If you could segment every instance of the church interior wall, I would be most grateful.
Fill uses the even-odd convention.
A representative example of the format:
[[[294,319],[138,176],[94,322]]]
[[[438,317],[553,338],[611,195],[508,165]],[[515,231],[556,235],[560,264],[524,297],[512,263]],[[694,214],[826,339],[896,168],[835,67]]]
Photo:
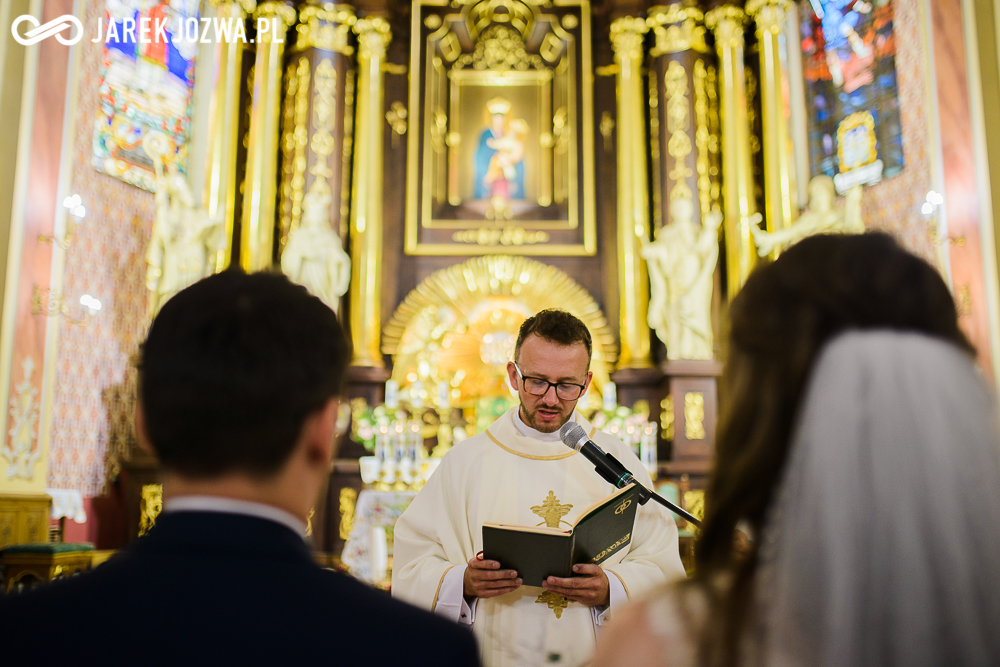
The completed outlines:
[[[51,488],[78,489],[86,499],[105,493],[132,441],[132,421],[135,371],[129,360],[135,354],[146,328],[145,254],[155,211],[153,194],[96,171],[92,165],[93,126],[99,112],[99,88],[102,45],[85,40],[78,45],[82,49],[72,149],[69,154],[72,161],[71,192],[79,194],[87,208],[87,216],[66,253],[63,293],[71,297],[89,293],[103,302],[102,310],[82,326],[57,317],[60,333],[51,432],[52,445],[47,486]],[[92,26],[104,12],[104,0],[84,0],[85,23]],[[89,540],[95,541],[99,516],[91,515]]]
[[[92,165],[93,124],[98,112],[102,46],[85,40],[79,43],[78,99],[66,106],[67,63],[55,68],[48,66],[45,53],[66,55],[67,49],[52,40],[42,43],[33,141],[45,142],[47,149],[31,156],[40,180],[29,192],[23,219],[22,285],[15,304],[5,304],[5,310],[18,309],[2,404],[6,407],[22,374],[19,364],[30,351],[41,364],[45,354],[46,326],[58,328],[58,343],[44,363],[54,371],[49,404],[39,431],[49,435],[47,487],[80,490],[91,520],[81,526],[68,521],[66,538],[108,543],[107,532],[122,518],[102,513],[115,503],[92,499],[113,495],[118,464],[132,446],[135,373],[131,361],[145,332],[147,312],[144,257],[155,212],[153,194],[96,171]],[[978,183],[970,92],[962,0],[893,0],[900,102],[906,167],[899,175],[866,189],[861,210],[868,226],[892,232],[910,251],[947,267],[966,330],[980,352],[979,362],[989,375],[993,369],[988,303],[988,268],[983,264],[982,207],[987,194]],[[537,257],[570,275],[596,299],[616,337],[619,332],[618,310],[615,181],[616,167],[615,136],[604,137],[598,126],[603,114],[616,114],[615,77],[597,72],[594,77],[594,136],[598,253],[591,257]],[[403,252],[407,142],[385,124],[383,288],[381,303],[383,324],[412,289],[435,271],[468,259],[461,256],[411,256]],[[101,312],[81,324],[59,314],[49,317],[30,314],[32,284],[50,284],[49,250],[34,241],[39,234],[52,234],[53,213],[31,208],[57,203],[64,108],[73,110],[65,159],[70,160],[64,194],[79,194],[88,212],[65,251],[59,295],[70,300],[90,293],[103,303]],[[629,9],[624,3],[595,2],[593,30],[594,66],[599,69],[614,63],[608,34],[611,17]],[[387,61],[409,68],[409,10],[397,9],[392,22],[393,38]],[[385,107],[408,102],[408,73],[386,72]],[[0,142],[8,142],[19,123],[6,94],[0,102]],[[104,12],[104,0],[78,0],[78,16],[92,26]],[[928,215],[920,211],[930,190],[944,192],[948,210]],[[73,0],[45,0],[45,16],[72,12]],[[13,84],[7,75],[17,62],[4,61],[3,91]],[[935,229],[945,213],[950,242]],[[0,168],[0,175],[13,182],[13,162]],[[10,206],[0,191],[0,208],[9,212]]]

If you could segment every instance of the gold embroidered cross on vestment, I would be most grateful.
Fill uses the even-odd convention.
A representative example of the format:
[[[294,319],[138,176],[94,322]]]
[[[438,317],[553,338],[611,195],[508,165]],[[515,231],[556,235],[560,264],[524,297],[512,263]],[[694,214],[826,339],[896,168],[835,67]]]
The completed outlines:
[[[552,609],[557,619],[561,618],[562,611],[568,606],[568,599],[549,590],[545,590],[536,600],[536,604],[547,604],[550,609]]]
[[[542,518],[547,527],[558,528],[564,516],[573,508],[573,504],[561,504],[551,489],[541,505],[531,506],[531,511]]]

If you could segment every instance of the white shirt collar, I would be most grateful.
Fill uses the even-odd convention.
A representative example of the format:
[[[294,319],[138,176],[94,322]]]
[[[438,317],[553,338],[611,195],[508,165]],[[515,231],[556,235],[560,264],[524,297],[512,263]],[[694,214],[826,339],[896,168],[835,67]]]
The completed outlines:
[[[290,513],[272,505],[226,497],[189,495],[169,499],[164,502],[163,511],[168,513],[173,512],[212,512],[243,515],[268,520],[286,526],[305,540],[307,527],[302,521]]]
[[[520,411],[520,405],[514,412],[514,425],[518,432],[523,436],[547,442],[555,442],[562,441],[558,430],[550,433],[543,433],[525,424],[521,419],[519,415]],[[575,421],[575,410],[568,421]]]

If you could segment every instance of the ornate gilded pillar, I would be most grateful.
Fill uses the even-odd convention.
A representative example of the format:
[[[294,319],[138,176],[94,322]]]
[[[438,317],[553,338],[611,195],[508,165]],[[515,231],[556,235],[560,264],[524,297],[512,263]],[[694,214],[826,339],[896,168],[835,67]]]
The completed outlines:
[[[227,247],[216,256],[215,271],[221,271],[230,264],[232,251],[231,244],[235,222],[239,183],[237,167],[237,154],[239,139],[239,123],[233,121],[241,116],[242,60],[244,45],[238,40],[225,41],[220,39],[215,45],[212,64],[205,71],[215,72],[216,77],[210,103],[210,128],[203,202],[208,214],[214,218],[222,217],[226,231]],[[210,0],[215,9],[215,17],[222,22],[232,22],[244,19],[256,9],[256,0]]]
[[[748,105],[744,73],[744,25],[746,17],[742,9],[731,5],[725,5],[708,12],[705,22],[715,35],[720,74],[719,93],[721,106],[722,164],[722,182],[724,209],[724,231],[726,239],[728,297],[732,298],[737,293],[756,263],[756,249],[750,231],[751,217],[756,211],[753,187],[749,125],[747,114]]]
[[[713,210],[720,210],[721,200],[719,126],[716,59],[705,41],[704,17],[695,0],[685,0],[674,5],[651,7],[647,23],[656,38],[649,54],[650,153],[653,159],[653,229],[669,223],[669,203],[678,198],[689,198],[694,202],[695,219],[704,222],[706,215]]]
[[[278,174],[278,146],[284,47],[288,28],[295,23],[296,11],[282,2],[269,0],[258,4],[254,16],[254,25],[262,28],[255,36],[256,54],[254,65],[252,105],[248,136],[246,174],[244,189],[240,246],[240,264],[247,272],[267,269],[273,264]],[[268,19],[267,29],[263,30],[262,19]]]
[[[747,5],[747,13],[755,19],[760,61],[764,166],[764,194],[765,216],[768,231],[775,231],[790,225],[797,212],[794,173],[791,166],[791,150],[788,125],[789,121],[782,88],[784,75],[781,54],[786,9],[791,0],[751,0]]]
[[[279,257],[291,232],[297,228],[302,217],[305,194],[330,196],[330,226],[344,240],[346,236],[350,202],[350,173],[353,138],[353,107],[355,80],[350,30],[357,20],[353,11],[345,5],[325,6],[306,5],[300,10],[297,37],[286,66],[281,144],[282,164],[279,221]]]
[[[643,39],[648,27],[644,19],[624,16],[612,22],[610,32],[617,70],[618,153],[617,158],[617,223],[620,330],[621,347],[618,368],[647,368],[652,366],[650,355],[650,331],[646,321],[649,295],[646,266],[640,255],[641,239],[649,239],[649,198],[648,194],[645,131],[645,104],[641,69],[643,62]]]
[[[379,263],[382,251],[383,211],[382,197],[383,185],[384,88],[382,70],[391,36],[389,23],[381,17],[368,17],[357,21],[354,27],[358,37],[358,71],[356,139],[351,206],[351,247],[350,326],[354,350],[353,366],[383,367],[380,345],[381,313],[380,295],[381,279]]]

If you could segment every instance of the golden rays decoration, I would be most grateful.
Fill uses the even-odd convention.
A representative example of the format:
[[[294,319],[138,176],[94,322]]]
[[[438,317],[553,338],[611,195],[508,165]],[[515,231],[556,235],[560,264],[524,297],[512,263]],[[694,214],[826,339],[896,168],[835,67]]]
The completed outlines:
[[[600,405],[600,390],[610,379],[609,373],[616,359],[615,339],[600,308],[588,292],[561,270],[524,257],[494,255],[479,257],[435,272],[415,288],[397,309],[383,331],[383,352],[393,356],[392,378],[405,387],[418,380],[434,394],[439,382],[449,382],[451,405],[473,405],[477,399],[508,396],[505,367],[512,354],[521,323],[528,317],[546,308],[562,308],[579,317],[587,326],[593,338],[593,360],[591,366],[594,378],[590,392],[580,405]]]

